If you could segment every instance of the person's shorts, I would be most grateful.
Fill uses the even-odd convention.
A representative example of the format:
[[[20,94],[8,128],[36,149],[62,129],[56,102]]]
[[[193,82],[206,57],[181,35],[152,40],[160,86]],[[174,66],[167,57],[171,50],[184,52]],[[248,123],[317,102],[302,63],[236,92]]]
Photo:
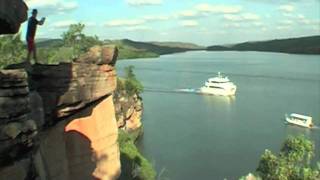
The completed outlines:
[[[30,52],[34,50],[35,48],[34,39],[33,38],[29,38],[28,36],[27,41],[28,51]]]

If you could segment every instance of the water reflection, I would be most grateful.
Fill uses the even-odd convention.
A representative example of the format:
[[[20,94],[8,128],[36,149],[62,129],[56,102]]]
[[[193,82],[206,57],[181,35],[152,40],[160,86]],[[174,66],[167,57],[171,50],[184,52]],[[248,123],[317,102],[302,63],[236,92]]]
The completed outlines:
[[[202,96],[204,100],[207,104],[208,106],[217,105],[225,106],[229,106],[235,102],[236,98],[235,96],[222,96],[206,95],[202,95]]]
[[[236,97],[234,96],[223,96],[205,95],[201,95],[203,99],[205,104],[206,104],[206,108],[218,110],[223,111],[227,114],[229,114],[231,111],[232,106],[235,104]]]
[[[311,137],[312,130],[313,131],[315,130],[307,128],[296,126],[298,125],[287,124],[287,123],[285,124],[286,128],[285,127],[286,134],[293,135],[304,135],[309,138]]]

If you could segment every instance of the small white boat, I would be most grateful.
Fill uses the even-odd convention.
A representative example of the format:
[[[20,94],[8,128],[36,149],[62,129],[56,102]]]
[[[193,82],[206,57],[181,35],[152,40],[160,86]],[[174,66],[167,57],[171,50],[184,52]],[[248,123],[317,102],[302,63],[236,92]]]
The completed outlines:
[[[230,96],[235,95],[237,87],[236,86],[236,85],[229,80],[228,77],[223,77],[220,72],[219,72],[217,77],[210,78],[206,81],[204,86],[200,88],[200,93],[207,94],[217,95],[224,96]]]
[[[289,117],[286,113],[286,120],[288,123],[304,127],[311,128],[313,127],[312,117],[307,116],[294,113],[290,114]]]

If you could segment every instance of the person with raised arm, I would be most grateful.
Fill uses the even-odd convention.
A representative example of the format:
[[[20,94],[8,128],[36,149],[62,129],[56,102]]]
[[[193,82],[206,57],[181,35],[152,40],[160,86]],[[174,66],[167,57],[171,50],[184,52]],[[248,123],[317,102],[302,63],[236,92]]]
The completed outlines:
[[[36,19],[38,13],[37,9],[33,9],[32,14],[32,15],[28,20],[28,24],[26,38],[28,50],[27,61],[27,63],[31,64],[30,59],[32,53],[35,61],[36,64],[37,62],[36,49],[35,42],[35,38],[37,27],[37,25],[43,25],[45,20],[44,16],[40,21]]]

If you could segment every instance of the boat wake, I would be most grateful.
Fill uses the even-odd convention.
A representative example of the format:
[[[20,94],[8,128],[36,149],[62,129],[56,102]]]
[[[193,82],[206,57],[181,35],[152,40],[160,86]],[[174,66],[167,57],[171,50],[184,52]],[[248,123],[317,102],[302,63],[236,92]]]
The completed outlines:
[[[145,93],[146,92],[150,92],[165,93],[183,93],[196,94],[200,94],[200,90],[198,89],[189,88],[177,89],[160,89],[148,88],[144,88]]]
[[[177,92],[186,93],[194,93],[199,94],[200,92],[200,90],[198,89],[187,88],[183,89],[178,89],[174,90]]]

